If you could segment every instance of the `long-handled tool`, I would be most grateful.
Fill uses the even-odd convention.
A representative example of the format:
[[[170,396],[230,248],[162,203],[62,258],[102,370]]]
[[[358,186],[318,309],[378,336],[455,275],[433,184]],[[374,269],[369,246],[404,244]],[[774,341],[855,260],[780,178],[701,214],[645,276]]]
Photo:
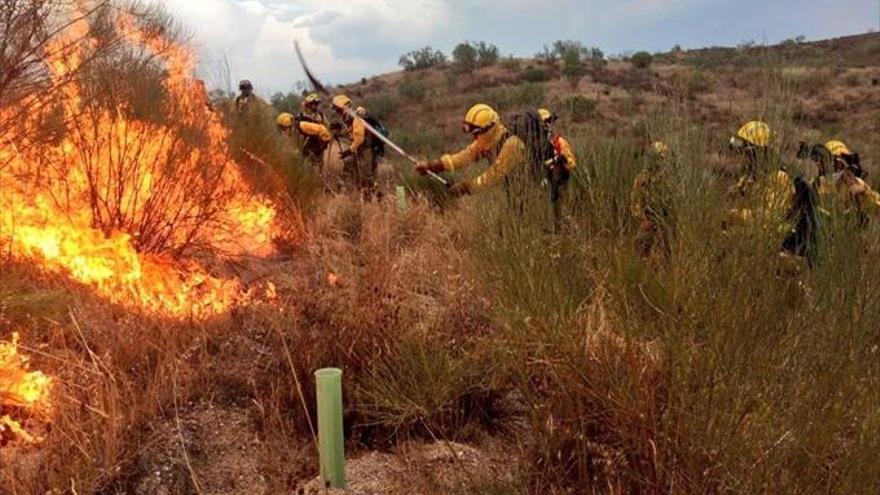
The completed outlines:
[[[363,121],[366,129],[385,144],[414,164],[419,165],[420,161],[407,153],[400,147],[365,121]],[[316,91],[328,97],[331,95],[328,89],[320,83],[320,82],[312,73],[307,65],[299,47],[298,42],[295,42],[295,49],[299,60],[308,79]],[[445,186],[449,185],[448,181],[434,172],[427,171],[428,175]],[[352,119],[359,118],[356,112],[351,108],[348,107],[343,109]]]

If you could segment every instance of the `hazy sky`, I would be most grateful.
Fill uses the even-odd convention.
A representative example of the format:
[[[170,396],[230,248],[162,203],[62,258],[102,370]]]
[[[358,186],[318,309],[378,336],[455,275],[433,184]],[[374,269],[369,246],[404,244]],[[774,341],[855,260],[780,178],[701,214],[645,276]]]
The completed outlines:
[[[259,94],[291,89],[295,82],[304,78],[293,51],[293,41],[298,38],[308,60],[319,77],[331,82],[350,82],[361,77],[396,70],[400,54],[427,45],[449,52],[455,44],[466,39],[496,43],[503,54],[530,56],[555,39],[575,39],[604,50],[606,54],[645,49],[650,51],[667,50],[678,43],[685,48],[736,44],[744,40],[775,42],[800,35],[818,39],[877,30],[880,19],[880,0],[481,0],[473,1],[451,0],[165,0],[166,5],[189,29],[203,62],[203,71],[213,86],[220,83],[217,73],[218,60],[228,60],[233,81],[245,77],[252,79]]]

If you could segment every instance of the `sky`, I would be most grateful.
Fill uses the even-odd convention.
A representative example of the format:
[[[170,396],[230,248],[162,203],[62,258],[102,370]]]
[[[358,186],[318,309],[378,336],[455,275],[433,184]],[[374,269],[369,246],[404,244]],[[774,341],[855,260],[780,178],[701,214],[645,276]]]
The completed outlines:
[[[314,73],[325,82],[344,83],[398,69],[397,62],[401,54],[429,45],[448,54],[457,43],[465,40],[493,42],[504,55],[531,56],[556,39],[570,39],[601,48],[607,55],[641,50],[666,51],[678,44],[685,49],[709,46],[733,46],[744,41],[773,43],[801,35],[813,40],[877,30],[880,22],[880,0],[387,0],[164,0],[167,7],[188,30],[201,61],[200,71],[212,87],[224,87],[245,77],[253,81],[258,93],[265,95],[293,89],[305,77],[294,55],[294,40],[298,40]]]

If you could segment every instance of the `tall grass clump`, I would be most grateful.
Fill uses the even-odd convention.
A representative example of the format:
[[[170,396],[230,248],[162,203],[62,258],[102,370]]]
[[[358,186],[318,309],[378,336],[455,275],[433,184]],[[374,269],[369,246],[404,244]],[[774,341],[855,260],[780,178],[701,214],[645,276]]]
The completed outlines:
[[[299,377],[310,377],[313,370],[326,366],[341,366],[346,376],[347,423],[353,438],[374,447],[405,438],[465,438],[477,431],[475,427],[496,422],[505,384],[495,379],[494,361],[488,357],[492,335],[484,301],[476,295],[475,286],[464,267],[465,260],[456,243],[454,230],[418,200],[406,215],[400,216],[391,197],[375,205],[361,205],[355,198],[340,196],[329,199],[312,224],[311,241],[296,254],[298,261],[280,281],[279,290],[291,298],[283,304],[294,311],[282,315],[273,310],[257,313],[249,325],[274,329],[295,347],[294,367]],[[299,399],[291,395],[290,411],[298,412],[300,428],[306,428]],[[288,375],[282,372],[277,378],[287,390],[296,390]],[[305,387],[306,405],[315,404],[311,387]]]

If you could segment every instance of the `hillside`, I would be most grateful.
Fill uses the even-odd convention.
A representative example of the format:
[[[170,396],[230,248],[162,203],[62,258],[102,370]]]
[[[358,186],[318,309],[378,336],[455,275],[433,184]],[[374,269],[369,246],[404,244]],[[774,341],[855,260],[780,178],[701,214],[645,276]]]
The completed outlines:
[[[773,99],[785,99],[792,127],[786,131],[793,140],[813,141],[837,136],[851,143],[871,165],[880,162],[880,117],[880,34],[868,34],[821,41],[746,48],[710,48],[657,55],[650,69],[635,69],[628,61],[611,61],[603,66],[588,66],[586,75],[574,89],[563,77],[560,63],[549,65],[533,59],[511,61],[459,75],[450,67],[384,75],[340,88],[389,124],[404,147],[425,155],[444,151],[446,143],[466,144],[459,125],[464,111],[473,103],[486,102],[505,114],[548,105],[562,117],[559,127],[565,133],[583,138],[626,136],[643,138],[647,117],[673,110],[687,120],[713,132],[720,147],[744,120],[767,115]],[[778,83],[784,86],[782,93],[769,94]]]

